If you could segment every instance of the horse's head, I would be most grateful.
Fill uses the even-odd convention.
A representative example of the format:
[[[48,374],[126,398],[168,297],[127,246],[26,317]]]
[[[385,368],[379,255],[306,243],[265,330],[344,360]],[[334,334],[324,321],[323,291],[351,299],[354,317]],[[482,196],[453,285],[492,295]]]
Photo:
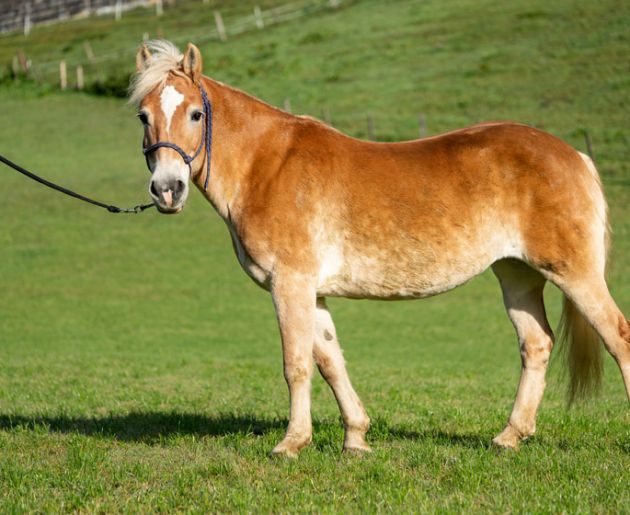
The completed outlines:
[[[190,43],[183,57],[175,47],[165,42],[154,42],[139,49],[136,58],[137,73],[131,87],[131,101],[138,105],[138,117],[144,128],[144,148],[148,166],[152,174],[149,186],[149,192],[158,210],[163,213],[177,213],[182,210],[189,192],[189,180],[201,173],[205,160],[209,159],[204,143],[207,115],[201,89],[202,61],[200,51]]]

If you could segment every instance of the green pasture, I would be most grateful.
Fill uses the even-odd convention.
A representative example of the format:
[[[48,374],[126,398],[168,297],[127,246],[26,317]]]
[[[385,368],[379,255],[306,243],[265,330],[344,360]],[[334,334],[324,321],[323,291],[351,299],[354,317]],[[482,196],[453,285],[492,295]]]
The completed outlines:
[[[295,460],[270,460],[267,454],[283,435],[289,410],[278,334],[270,296],[253,285],[237,265],[226,228],[210,206],[194,193],[182,215],[168,217],[149,211],[139,215],[114,215],[62,196],[3,168],[0,207],[0,512],[209,512],[626,512],[630,511],[630,412],[619,373],[608,356],[602,395],[566,410],[561,360],[555,355],[535,435],[516,452],[497,452],[488,445],[509,416],[521,366],[515,335],[504,312],[497,280],[488,272],[454,292],[417,302],[330,301],[352,380],[374,423],[368,437],[375,452],[363,457],[341,456],[342,428],[334,398],[319,376],[313,380],[314,443]],[[202,43],[208,74],[279,105],[290,97],[294,111],[316,115],[329,106],[335,125],[357,136],[365,136],[365,113],[373,115],[380,139],[405,139],[417,135],[417,113],[425,113],[431,134],[484,119],[510,118],[535,123],[584,150],[583,129],[589,132],[606,188],[614,234],[610,286],[621,309],[630,316],[630,134],[630,76],[628,68],[630,8],[623,2],[531,1],[526,4],[467,0],[394,0],[386,3],[366,0],[232,39],[226,44]],[[148,176],[140,150],[141,130],[132,109],[120,99],[51,91],[50,86],[21,82],[0,85],[0,153],[70,188],[122,206],[145,201]],[[555,325],[561,301],[553,287],[548,287],[548,310]],[[54,29],[68,35],[75,22]],[[0,36],[0,50],[13,39]]]

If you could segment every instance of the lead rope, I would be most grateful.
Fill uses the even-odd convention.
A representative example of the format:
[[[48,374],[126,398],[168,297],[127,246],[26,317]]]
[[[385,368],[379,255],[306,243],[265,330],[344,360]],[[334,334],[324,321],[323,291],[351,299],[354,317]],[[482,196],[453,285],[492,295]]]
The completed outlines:
[[[167,147],[177,151],[189,168],[192,177],[192,168],[191,163],[200,153],[202,149],[205,145],[207,162],[206,167],[206,176],[203,189],[207,191],[210,177],[211,166],[212,132],[213,120],[212,105],[208,98],[204,88],[200,81],[199,86],[202,98],[203,108],[206,119],[203,136],[199,146],[196,151],[192,156],[187,155],[178,145],[170,142],[158,142],[142,150],[148,163],[148,154],[160,147]],[[37,182],[55,190],[77,199],[99,207],[103,208],[112,213],[139,213],[149,208],[154,207],[154,203],[148,204],[140,204],[130,208],[122,208],[95,200],[58,185],[35,174],[16,164],[0,154],[0,161],[11,168]]]
[[[87,197],[51,182],[25,169],[0,154],[0,161],[11,168],[35,181],[48,187],[72,197],[102,208],[103,208],[112,213],[139,213],[149,208],[154,207],[153,203],[149,204],[139,205],[129,208],[121,208],[113,205],[109,205]]]

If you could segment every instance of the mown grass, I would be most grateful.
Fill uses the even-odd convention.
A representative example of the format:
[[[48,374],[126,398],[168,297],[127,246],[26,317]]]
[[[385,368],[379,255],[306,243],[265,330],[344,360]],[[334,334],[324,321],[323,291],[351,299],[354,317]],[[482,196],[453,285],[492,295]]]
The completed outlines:
[[[488,273],[456,291],[420,302],[393,303],[335,300],[331,302],[351,376],[374,422],[369,437],[375,453],[359,459],[341,456],[342,429],[333,397],[319,376],[313,382],[314,443],[295,461],[270,461],[266,454],[282,436],[287,418],[287,396],[281,369],[280,346],[270,298],[244,277],[233,255],[227,232],[210,207],[194,194],[182,216],[113,216],[49,191],[5,170],[0,218],[0,511],[41,511],[422,511],[627,512],[630,505],[630,414],[618,372],[608,357],[603,394],[591,403],[565,410],[561,361],[552,361],[549,388],[541,409],[538,433],[516,453],[496,453],[488,444],[508,417],[520,369],[514,333],[503,311],[498,284]],[[203,44],[208,73],[278,104],[290,91],[294,109],[318,115],[318,105],[331,105],[335,125],[361,136],[364,117],[335,120],[335,113],[373,110],[381,138],[413,137],[415,112],[426,111],[431,131],[453,128],[480,119],[513,118],[544,126],[583,149],[580,126],[590,130],[610,204],[614,238],[610,286],[622,310],[629,314],[630,207],[627,127],[628,75],[623,63],[628,47],[628,9],[623,3],[530,2],[526,8],[485,2],[358,2],[337,13],[325,14],[236,39],[227,45]],[[132,205],[146,198],[147,174],[140,151],[140,131],[131,109],[118,100],[71,93],[52,95],[38,88],[0,88],[0,152],[65,185],[114,203]],[[548,304],[552,320],[557,321],[559,297],[550,287]],[[488,54],[489,70],[479,70],[481,56]]]

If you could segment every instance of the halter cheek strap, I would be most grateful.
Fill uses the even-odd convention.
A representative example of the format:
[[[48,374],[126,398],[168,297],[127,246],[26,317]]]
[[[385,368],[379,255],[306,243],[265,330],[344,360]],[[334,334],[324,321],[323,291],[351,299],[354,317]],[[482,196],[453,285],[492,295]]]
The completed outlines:
[[[184,162],[189,168],[190,177],[192,177],[192,163],[200,153],[203,147],[206,149],[207,171],[203,190],[207,190],[211,168],[212,127],[212,106],[200,81],[199,86],[202,99],[205,122],[203,128],[203,132],[201,141],[197,149],[193,155],[189,155],[180,147],[174,143],[166,141],[157,142],[143,149],[148,168],[151,172],[148,155],[159,148],[169,148],[175,150],[182,158]]]

